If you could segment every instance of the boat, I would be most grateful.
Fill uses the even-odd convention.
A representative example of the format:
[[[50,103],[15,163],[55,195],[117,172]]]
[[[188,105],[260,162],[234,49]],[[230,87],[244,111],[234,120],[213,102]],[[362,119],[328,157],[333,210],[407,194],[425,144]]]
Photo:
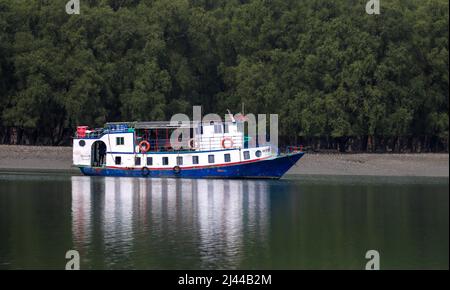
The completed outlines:
[[[87,126],[78,126],[73,141],[73,165],[79,168],[84,175],[95,176],[143,177],[196,178],[224,178],[245,179],[249,178],[270,179],[279,179],[305,154],[300,150],[291,150],[285,153],[281,153],[269,143],[252,142],[251,138],[244,135],[244,121],[233,120],[224,122],[128,122],[120,122],[106,123],[104,127],[90,130]],[[186,141],[178,138],[175,143],[171,137],[174,130],[184,130],[190,133],[191,138]]]

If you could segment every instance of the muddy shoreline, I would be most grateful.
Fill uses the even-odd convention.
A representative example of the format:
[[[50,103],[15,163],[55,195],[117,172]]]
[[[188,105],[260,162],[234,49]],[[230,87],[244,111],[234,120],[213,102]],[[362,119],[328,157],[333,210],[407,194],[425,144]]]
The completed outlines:
[[[330,154],[308,153],[287,173],[291,175],[351,175],[374,176],[414,176],[449,177],[449,154],[434,154],[430,153],[418,154],[393,154],[389,153],[381,154],[370,154],[366,153],[356,154]],[[41,172],[46,172],[80,174],[78,168],[72,167],[72,147],[64,147],[28,146],[5,145],[0,145],[0,171]]]

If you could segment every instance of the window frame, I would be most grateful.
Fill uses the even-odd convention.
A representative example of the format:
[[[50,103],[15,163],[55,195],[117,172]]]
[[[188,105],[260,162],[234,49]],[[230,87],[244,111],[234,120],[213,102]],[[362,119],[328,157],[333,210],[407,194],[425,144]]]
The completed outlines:
[[[223,128],[221,124],[214,124],[214,134],[223,134]]]
[[[118,146],[125,145],[124,140],[125,142],[123,135],[122,137],[118,136],[120,137],[116,137],[116,146]]]
[[[229,125],[226,123],[224,123],[223,126],[223,132],[224,134],[228,134],[229,132]]]

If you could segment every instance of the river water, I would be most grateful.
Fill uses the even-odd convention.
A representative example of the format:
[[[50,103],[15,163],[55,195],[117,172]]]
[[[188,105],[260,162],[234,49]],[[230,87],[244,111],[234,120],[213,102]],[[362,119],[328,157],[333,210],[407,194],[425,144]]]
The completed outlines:
[[[76,250],[80,253],[81,269],[364,269],[367,262],[365,255],[369,249],[380,252],[380,269],[449,269],[449,178],[290,176],[278,181],[256,180],[222,180],[154,179],[71,176],[58,174],[0,173],[0,269],[64,269],[66,262],[65,253],[69,250]]]

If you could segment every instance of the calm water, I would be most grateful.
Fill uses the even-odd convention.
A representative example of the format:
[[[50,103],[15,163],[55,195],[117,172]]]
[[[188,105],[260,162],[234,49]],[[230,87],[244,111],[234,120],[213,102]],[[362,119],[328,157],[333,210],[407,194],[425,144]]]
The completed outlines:
[[[434,178],[304,177],[278,181],[236,180],[193,180],[108,178],[39,174],[31,175],[2,173],[0,177],[0,269],[45,269],[49,268],[64,269],[66,250],[75,249],[81,254],[81,269],[323,269],[363,269],[366,263],[365,252],[371,249],[379,250],[382,269],[449,268],[449,178]]]

